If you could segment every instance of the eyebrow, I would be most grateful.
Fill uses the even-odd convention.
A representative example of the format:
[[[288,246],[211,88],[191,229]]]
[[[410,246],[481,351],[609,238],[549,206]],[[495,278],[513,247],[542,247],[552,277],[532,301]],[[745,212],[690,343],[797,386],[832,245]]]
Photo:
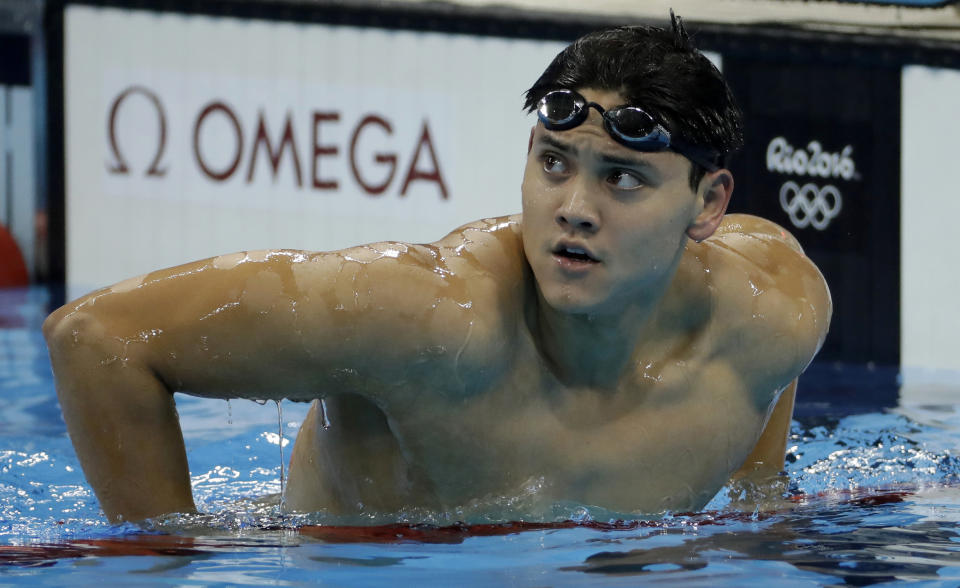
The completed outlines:
[[[549,135],[544,134],[539,137],[539,142],[544,143],[562,151],[568,152],[576,156],[580,153],[575,146],[565,143]]]
[[[623,157],[602,152],[599,156],[600,161],[606,164],[640,168],[656,169],[653,165],[644,158],[631,158]],[[544,134],[540,136],[539,141],[562,151],[569,153],[574,156],[579,156],[579,151],[577,147],[557,139],[550,135]]]
[[[635,167],[652,168],[653,166],[649,162],[644,159],[637,159],[621,157],[605,153],[600,155],[600,160],[605,163],[622,166]]]

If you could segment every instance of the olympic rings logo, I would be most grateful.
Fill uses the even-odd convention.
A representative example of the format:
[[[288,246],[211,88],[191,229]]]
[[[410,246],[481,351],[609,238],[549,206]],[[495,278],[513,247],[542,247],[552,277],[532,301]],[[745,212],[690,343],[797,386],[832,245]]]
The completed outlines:
[[[794,181],[787,181],[781,186],[779,198],[782,209],[789,215],[791,221],[796,228],[801,229],[811,225],[818,230],[825,230],[831,221],[840,213],[842,206],[842,199],[839,190],[832,185],[827,185],[821,188],[811,182],[800,186]]]

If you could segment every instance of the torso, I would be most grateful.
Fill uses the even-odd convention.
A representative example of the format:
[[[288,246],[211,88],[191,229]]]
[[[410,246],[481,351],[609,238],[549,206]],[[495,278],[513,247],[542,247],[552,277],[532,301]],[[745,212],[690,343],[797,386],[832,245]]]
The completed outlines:
[[[533,289],[515,228],[505,228],[496,235],[506,261],[488,274],[489,286],[473,299],[465,340],[455,349],[445,349],[414,367],[390,394],[399,401],[379,405],[353,395],[330,394],[325,401],[330,427],[324,429],[318,403],[313,407],[301,431],[292,458],[286,503],[294,510],[348,513],[397,510],[414,505],[446,511],[474,503],[533,494],[543,501],[568,500],[624,512],[684,511],[702,507],[736,470],[758,439],[769,408],[785,381],[744,378],[734,357],[757,343],[741,333],[755,331],[771,312],[787,312],[777,285],[796,278],[779,277],[764,269],[763,260],[744,265],[743,252],[723,240],[690,246],[647,342],[639,345],[629,366],[611,387],[575,387],[561,381],[544,360],[531,330],[528,312]],[[773,244],[776,259],[764,261],[775,266],[790,258],[784,247]],[[762,365],[764,353],[754,354]]]

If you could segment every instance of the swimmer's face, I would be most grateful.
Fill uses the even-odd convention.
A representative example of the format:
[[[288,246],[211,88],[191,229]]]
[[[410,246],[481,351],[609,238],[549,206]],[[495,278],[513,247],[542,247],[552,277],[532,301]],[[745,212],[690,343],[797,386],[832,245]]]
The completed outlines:
[[[708,211],[719,221],[723,210],[717,216],[709,189],[718,173],[729,174],[726,170],[707,174],[696,192],[689,186],[690,160],[672,151],[646,153],[633,150],[613,141],[602,126],[602,116],[592,108],[588,119],[580,126],[565,131],[551,131],[538,124],[533,131],[522,187],[523,207],[523,241],[526,255],[545,301],[558,310],[577,313],[617,313],[632,301],[640,301],[673,270],[689,238],[704,239],[716,228],[704,225]],[[585,98],[608,109],[627,103],[620,93],[580,89]]]

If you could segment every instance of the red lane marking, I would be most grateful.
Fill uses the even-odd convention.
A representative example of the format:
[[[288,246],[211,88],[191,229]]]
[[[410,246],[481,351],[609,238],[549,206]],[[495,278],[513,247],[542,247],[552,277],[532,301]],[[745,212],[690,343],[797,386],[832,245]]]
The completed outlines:
[[[341,526],[305,525],[295,529],[302,535],[330,543],[462,543],[466,538],[498,536],[534,531],[582,528],[604,531],[626,531],[640,528],[670,526],[675,521],[661,519],[603,522],[594,521],[528,522],[522,521],[471,525],[457,524],[444,526],[399,523],[375,526]],[[201,555],[211,550],[241,547],[265,547],[260,543],[247,543],[239,541],[204,541],[185,536],[149,534],[107,539],[77,539],[55,544],[39,544],[24,546],[12,546],[0,545],[0,565],[33,566],[53,566],[57,560],[73,558],[142,555],[189,556]],[[905,490],[862,492],[842,490],[808,495],[791,496],[790,500],[796,503],[815,498],[846,497],[843,503],[859,506],[874,506],[901,502],[916,492]],[[736,522],[767,519],[776,512],[751,513],[739,512],[715,513],[679,513],[674,515],[677,523],[695,525],[719,525],[729,521]]]

